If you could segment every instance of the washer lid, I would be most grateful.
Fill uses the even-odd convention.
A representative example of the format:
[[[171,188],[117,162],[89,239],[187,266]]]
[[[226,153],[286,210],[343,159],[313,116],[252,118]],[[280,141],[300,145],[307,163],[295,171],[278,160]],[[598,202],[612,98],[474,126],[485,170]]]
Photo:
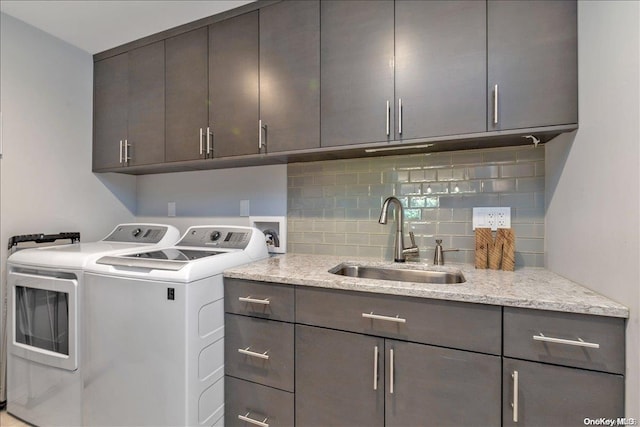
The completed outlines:
[[[223,253],[225,253],[220,251],[202,250],[189,249],[171,248],[163,249],[138,253],[133,254],[123,255],[124,257],[146,259],[167,260],[188,261],[216,255]]]
[[[105,256],[97,260],[96,263],[105,265],[136,268],[175,271],[178,271],[191,262],[229,252],[175,248],[168,248],[158,250],[150,251],[119,256]]]

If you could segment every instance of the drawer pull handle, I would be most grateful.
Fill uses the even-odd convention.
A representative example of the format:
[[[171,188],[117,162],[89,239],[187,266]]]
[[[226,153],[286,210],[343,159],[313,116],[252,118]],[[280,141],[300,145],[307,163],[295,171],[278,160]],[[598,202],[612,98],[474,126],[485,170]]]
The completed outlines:
[[[494,84],[494,91],[493,120],[493,124],[496,125],[498,124],[498,95],[498,84]]]
[[[391,112],[389,100],[387,100],[386,103],[386,135],[389,136],[390,134],[390,116]]]
[[[400,315],[396,315],[396,317],[377,315],[372,312],[368,313],[362,313],[362,317],[377,320],[381,320],[393,322],[398,323],[406,323],[406,319],[398,317]]]
[[[246,415],[238,415],[238,419],[258,426],[263,427],[269,427],[269,425],[266,421],[268,420],[268,416],[266,419],[265,417],[263,421],[256,420],[252,418],[249,417],[250,413],[251,412],[247,412]]]
[[[257,299],[253,298],[250,296],[246,297],[240,297],[237,299],[241,302],[244,302],[257,304],[266,305],[270,305],[270,301],[267,297],[267,299]]]
[[[514,370],[512,374],[513,384],[513,401],[511,405],[513,409],[513,422],[516,423],[518,422],[518,394],[519,382],[518,371]]]
[[[251,348],[250,346],[244,349],[238,349],[238,352],[245,355],[262,359],[267,360],[269,359],[268,350],[263,353],[259,353],[248,350]]]
[[[377,390],[378,386],[378,368],[379,350],[378,346],[374,346],[374,357],[373,386],[373,390]]]
[[[533,340],[553,343],[584,347],[590,348],[594,348],[598,349],[601,346],[597,343],[592,343],[583,341],[580,337],[578,340],[570,340],[558,338],[548,337],[544,336],[541,332],[539,335],[533,335]]]
[[[389,355],[390,353],[390,394],[394,394],[395,378],[394,369],[395,365],[394,350],[390,349]]]

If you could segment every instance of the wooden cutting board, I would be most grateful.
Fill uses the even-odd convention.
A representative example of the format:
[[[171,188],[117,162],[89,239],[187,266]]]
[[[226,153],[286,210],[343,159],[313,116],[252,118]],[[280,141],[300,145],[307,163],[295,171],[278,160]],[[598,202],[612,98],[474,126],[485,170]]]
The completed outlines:
[[[475,228],[475,268],[482,269],[488,268],[489,252],[490,249],[493,244],[493,238],[492,233],[490,228]]]
[[[513,229],[497,229],[495,241],[490,228],[476,228],[475,233],[475,267],[481,269],[502,269],[508,271],[514,271],[515,267],[515,235]]]
[[[513,229],[498,229],[498,237],[503,241],[502,254],[502,270],[509,271],[515,271],[515,235]]]

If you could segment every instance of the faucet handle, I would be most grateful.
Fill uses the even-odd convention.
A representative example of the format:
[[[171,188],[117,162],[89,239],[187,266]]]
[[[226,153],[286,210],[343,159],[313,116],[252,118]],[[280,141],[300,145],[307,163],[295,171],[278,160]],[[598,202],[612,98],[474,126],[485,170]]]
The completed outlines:
[[[442,241],[442,239],[437,239],[435,240],[437,245],[441,245]]]
[[[417,257],[419,256],[419,249],[416,244],[415,241],[414,233],[413,232],[409,232],[409,236],[411,241],[411,247],[405,248],[402,250],[403,254],[408,256]]]

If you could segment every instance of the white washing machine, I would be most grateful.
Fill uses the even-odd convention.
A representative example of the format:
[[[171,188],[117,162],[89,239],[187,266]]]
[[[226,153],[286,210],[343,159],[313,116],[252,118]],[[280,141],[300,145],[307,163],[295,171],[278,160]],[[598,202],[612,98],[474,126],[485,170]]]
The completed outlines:
[[[173,226],[153,224],[120,224],[102,241],[27,249],[16,252],[8,258],[8,347],[7,409],[9,413],[34,425],[49,426],[82,426],[82,372],[81,349],[83,269],[91,260],[105,255],[170,245],[179,239],[179,231]]]
[[[86,337],[84,351],[86,358],[83,400],[83,424],[89,426],[183,426],[222,425],[224,421],[224,331],[223,270],[268,257],[265,237],[260,230],[248,227],[214,226],[198,226],[189,228],[175,247],[125,255],[102,257],[87,267],[85,275]]]

